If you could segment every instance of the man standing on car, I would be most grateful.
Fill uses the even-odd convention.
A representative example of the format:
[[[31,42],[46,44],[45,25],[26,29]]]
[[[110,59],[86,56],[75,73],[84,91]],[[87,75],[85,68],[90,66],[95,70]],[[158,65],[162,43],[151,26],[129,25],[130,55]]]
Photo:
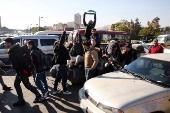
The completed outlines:
[[[67,65],[67,60],[71,59],[70,58],[68,51],[64,45],[66,32],[67,28],[65,26],[64,31],[60,39],[60,41],[56,41],[54,44],[54,55],[52,63],[54,65],[59,65],[57,66],[59,71],[58,70],[54,85],[54,89],[53,94],[61,93],[61,91],[57,90],[58,84],[61,80],[62,78],[62,85],[64,92],[63,90],[63,94],[70,94],[72,93],[68,91],[66,86],[67,80],[67,68],[66,63]]]
[[[163,48],[161,45],[158,45],[158,40],[156,39],[153,40],[154,45],[151,46],[148,53],[152,54],[157,53],[164,53]]]
[[[85,52],[85,74],[86,80],[88,80],[92,78],[94,74],[99,61],[98,56],[98,52],[96,50],[90,49],[90,42],[88,42],[87,40],[83,42],[82,45]]]
[[[95,27],[96,21],[96,11],[94,14],[94,23],[91,19],[88,23],[89,24],[86,23],[85,18],[86,12],[85,12],[83,17],[83,21],[85,28],[86,26],[85,31],[85,36],[87,40],[90,40],[91,33],[91,29]]]
[[[25,104],[25,99],[24,101],[22,90],[20,85],[21,81],[22,81],[22,82],[26,88],[36,95],[36,97],[34,101],[33,102],[35,103],[40,101],[41,96],[37,89],[33,86],[31,84],[29,81],[29,79],[27,75],[23,73],[23,69],[22,69],[24,65],[24,63],[22,59],[23,56],[22,51],[20,45],[17,44],[13,45],[14,42],[12,38],[7,38],[3,41],[5,41],[4,46],[8,49],[9,58],[11,61],[13,69],[16,71],[16,77],[14,82],[14,86],[16,90],[18,97],[19,101],[18,102],[13,104],[13,106],[20,106]]]

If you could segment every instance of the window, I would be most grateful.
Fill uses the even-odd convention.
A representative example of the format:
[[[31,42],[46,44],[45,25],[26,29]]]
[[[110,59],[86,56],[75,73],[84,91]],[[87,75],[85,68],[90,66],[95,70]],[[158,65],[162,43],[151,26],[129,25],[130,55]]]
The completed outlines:
[[[38,39],[27,39],[29,40],[33,40],[35,45],[38,46]]]
[[[111,34],[102,34],[101,41],[102,42],[110,42],[108,41],[112,40],[112,38]]]
[[[5,49],[4,42],[1,42],[0,45],[0,49]]]
[[[20,43],[20,39],[14,39],[14,44],[19,43]]]
[[[53,46],[55,41],[57,40],[53,39],[40,39],[41,46]]]

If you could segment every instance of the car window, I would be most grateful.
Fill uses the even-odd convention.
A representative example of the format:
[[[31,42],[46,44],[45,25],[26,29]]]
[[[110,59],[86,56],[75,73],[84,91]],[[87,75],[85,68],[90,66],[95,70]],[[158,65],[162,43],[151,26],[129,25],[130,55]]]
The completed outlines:
[[[0,43],[0,49],[5,49],[4,42],[4,41]]]
[[[20,39],[14,39],[14,44],[19,43],[20,43]]]
[[[29,40],[33,40],[35,45],[38,46],[38,39],[27,39]]]
[[[53,46],[55,41],[57,40],[53,39],[40,39],[41,46]]]

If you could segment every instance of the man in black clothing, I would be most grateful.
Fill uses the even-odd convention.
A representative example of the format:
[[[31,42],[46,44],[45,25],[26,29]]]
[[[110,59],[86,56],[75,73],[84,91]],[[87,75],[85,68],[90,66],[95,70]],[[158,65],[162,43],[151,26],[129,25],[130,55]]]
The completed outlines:
[[[96,42],[95,47],[96,47],[100,48],[101,42],[101,38],[99,34],[97,32],[96,34],[96,29],[94,27],[91,31],[92,35],[90,37],[90,42],[92,38],[96,40]]]
[[[15,44],[17,45],[13,45],[13,39],[11,38],[7,38],[3,41],[5,41],[4,45],[8,50],[9,58],[11,61],[13,69],[16,71],[16,77],[14,82],[14,86],[16,90],[18,97],[19,101],[18,102],[13,104],[13,106],[20,106],[25,104],[25,99],[24,101],[22,90],[20,85],[21,81],[22,81],[22,82],[26,88],[35,94],[36,96],[35,100],[33,102],[35,103],[40,101],[41,96],[40,94],[35,87],[34,87],[30,84],[28,76],[25,74],[23,72],[24,63],[22,58],[23,58],[22,50],[20,46],[21,45]]]
[[[123,54],[123,58],[122,58],[126,66],[127,65],[131,63],[131,62],[137,59],[137,51],[134,49],[133,49],[131,44],[127,44],[125,47],[125,50],[121,53]]]
[[[96,21],[96,11],[94,14],[94,21],[93,23],[91,19],[88,23],[89,24],[86,23],[85,18],[86,13],[84,13],[83,20],[84,26],[86,27],[85,30],[85,36],[87,40],[90,40],[91,33],[91,29],[95,27]]]
[[[24,45],[21,47],[22,51],[22,53],[28,55],[26,56],[30,56],[31,49],[30,51],[30,48],[29,50],[27,46],[28,40],[29,39],[25,39],[24,41]]]
[[[54,89],[53,94],[56,94],[62,92],[57,90],[58,82],[60,82],[62,78],[63,94],[70,94],[72,93],[68,91],[66,87],[67,79],[67,68],[66,63],[67,65],[67,60],[71,59],[70,58],[68,51],[64,45],[65,40],[66,30],[68,28],[65,28],[63,33],[60,39],[60,41],[56,41],[54,44],[54,55],[52,63],[54,65],[59,65],[57,66],[59,71],[57,73],[56,79],[54,85]]]

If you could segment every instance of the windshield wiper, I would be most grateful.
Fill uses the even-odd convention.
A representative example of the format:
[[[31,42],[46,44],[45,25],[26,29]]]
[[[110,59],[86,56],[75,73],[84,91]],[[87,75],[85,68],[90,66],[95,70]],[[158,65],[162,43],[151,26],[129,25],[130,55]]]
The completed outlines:
[[[125,72],[135,77],[138,77],[144,80],[146,79],[146,78],[140,75],[135,74],[126,69],[123,70],[127,71]]]

